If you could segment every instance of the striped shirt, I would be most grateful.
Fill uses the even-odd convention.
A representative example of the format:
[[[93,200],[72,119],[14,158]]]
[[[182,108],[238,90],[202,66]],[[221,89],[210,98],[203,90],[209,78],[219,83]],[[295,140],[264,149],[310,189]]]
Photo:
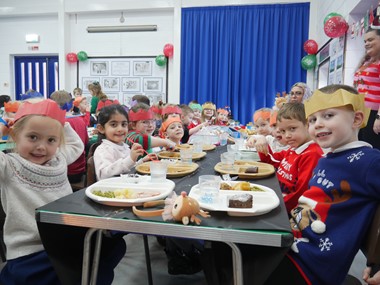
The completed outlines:
[[[365,105],[369,108],[373,110],[378,110],[380,105],[380,61],[376,61],[378,62],[372,63],[367,62],[354,74],[354,87],[357,88],[358,92],[365,94]]]

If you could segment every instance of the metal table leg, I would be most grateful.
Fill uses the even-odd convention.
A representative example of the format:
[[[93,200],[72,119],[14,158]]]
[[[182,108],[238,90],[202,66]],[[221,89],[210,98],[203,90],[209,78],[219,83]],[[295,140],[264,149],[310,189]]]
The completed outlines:
[[[103,230],[90,228],[87,232],[85,236],[84,243],[83,260],[82,265],[82,277],[81,284],[84,285],[92,284],[96,284],[100,254],[102,238]],[[95,232],[97,232],[97,236],[93,261],[91,277],[90,283],[89,280],[90,263],[91,247],[91,238]]]
[[[243,285],[243,273],[242,256],[239,248],[236,244],[229,242],[225,242],[231,247],[232,251],[233,267],[234,284],[237,285]]]

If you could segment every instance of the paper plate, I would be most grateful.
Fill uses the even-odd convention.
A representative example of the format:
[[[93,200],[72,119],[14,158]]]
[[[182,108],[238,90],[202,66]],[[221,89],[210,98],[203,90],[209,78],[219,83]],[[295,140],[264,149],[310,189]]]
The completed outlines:
[[[253,161],[235,161],[235,162],[232,168],[226,168],[225,165],[220,162],[215,165],[214,170],[222,174],[229,174],[232,176],[237,176],[242,179],[256,179],[268,177],[272,175],[275,171],[275,169],[272,165],[265,163]],[[245,173],[245,172],[248,167],[252,167],[253,166],[257,166],[258,168],[258,173]]]
[[[182,177],[192,173],[196,171],[199,167],[199,165],[195,163],[188,164],[184,164],[180,162],[173,162],[175,163],[171,163],[168,165],[167,178],[171,178]],[[143,174],[150,175],[150,162],[146,162],[139,165],[135,168],[138,173]]]
[[[125,182],[125,178],[121,177],[115,177],[113,178],[105,179],[97,182],[88,187],[85,192],[86,196],[98,203],[110,206],[114,206],[125,207],[142,205],[145,202],[163,199],[167,197],[173,190],[175,186],[174,182],[168,179],[162,183],[150,183],[150,177],[141,180],[141,182],[129,183]],[[93,194],[94,191],[109,192],[107,193],[118,191],[128,191],[133,198],[125,198],[121,199],[104,197]]]
[[[160,159],[180,159],[180,153],[178,152],[166,151],[162,151],[158,153],[157,154]],[[199,160],[206,156],[207,153],[205,152],[202,152],[198,153],[193,153],[192,156],[192,160]]]
[[[269,212],[279,206],[280,201],[274,190],[268,187],[262,185],[250,183],[251,187],[255,186],[259,188],[264,191],[250,191],[228,190],[220,190],[218,199],[215,200],[211,203],[204,203],[201,198],[198,184],[193,186],[190,191],[189,196],[197,200],[199,203],[202,209],[213,211],[225,211],[228,215],[233,216],[253,216],[262,215]],[[228,207],[228,201],[229,197],[238,194],[243,194],[247,193],[253,195],[253,203],[252,208],[232,208]],[[228,181],[233,185],[239,182],[237,181],[233,182]]]

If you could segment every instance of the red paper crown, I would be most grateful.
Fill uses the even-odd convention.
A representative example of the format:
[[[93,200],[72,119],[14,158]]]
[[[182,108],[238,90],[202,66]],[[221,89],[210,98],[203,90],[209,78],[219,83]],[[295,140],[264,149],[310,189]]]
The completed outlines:
[[[160,115],[161,115],[162,111],[162,109],[157,106],[153,105],[155,106],[151,106],[150,110],[154,113]]]
[[[4,104],[4,108],[5,112],[17,113],[16,112],[18,111],[20,104],[20,102],[18,101],[11,101],[9,102],[5,102]]]
[[[79,106],[86,97],[78,96],[80,97],[76,97],[73,103],[73,104],[75,107],[79,107]]]
[[[111,105],[120,105],[120,102],[119,101],[115,99],[116,100],[105,99],[107,100],[102,100],[98,102],[97,109],[97,111],[99,111],[104,107]]]
[[[148,110],[140,109],[136,112],[130,110],[128,114],[129,118],[129,121],[135,121],[146,120],[150,120],[154,118],[153,113],[150,109]]]
[[[181,116],[182,112],[182,111],[180,107],[176,106],[167,106],[162,109],[162,115],[169,114],[180,114]]]
[[[227,115],[230,113],[225,109],[219,108],[217,111],[218,115],[219,113]]]
[[[46,99],[37,103],[31,103],[26,101],[21,105],[20,106],[15,116],[15,122],[21,118],[22,118],[29,115],[36,115],[45,116],[49,117],[58,121],[63,125],[65,124],[65,119],[66,111],[60,109],[59,105],[54,101],[50,99]]]

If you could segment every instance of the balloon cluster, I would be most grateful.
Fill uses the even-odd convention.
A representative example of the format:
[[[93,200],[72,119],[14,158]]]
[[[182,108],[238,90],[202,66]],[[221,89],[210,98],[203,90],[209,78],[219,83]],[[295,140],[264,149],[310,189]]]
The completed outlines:
[[[304,47],[303,45],[305,52],[307,52],[309,54],[304,57],[303,57],[301,61],[301,65],[303,69],[308,70],[313,69],[316,65],[316,54],[318,50],[318,45],[315,40],[310,39],[306,41],[305,40]]]
[[[163,55],[158,55],[155,59],[156,64],[159,66],[165,66],[167,62],[167,58],[171,58],[172,57],[174,52],[174,48],[173,45],[168,43],[168,44],[165,45],[163,49]]]
[[[89,58],[88,57],[87,53],[83,51],[78,51],[80,52],[76,53],[71,52],[66,55],[66,58],[68,62],[73,63],[77,62],[78,60],[81,61],[85,61]]]
[[[324,20],[324,31],[327,36],[331,38],[337,38],[343,36],[347,31],[349,26],[348,25],[344,18],[339,14],[334,12],[332,12],[327,15]]]

